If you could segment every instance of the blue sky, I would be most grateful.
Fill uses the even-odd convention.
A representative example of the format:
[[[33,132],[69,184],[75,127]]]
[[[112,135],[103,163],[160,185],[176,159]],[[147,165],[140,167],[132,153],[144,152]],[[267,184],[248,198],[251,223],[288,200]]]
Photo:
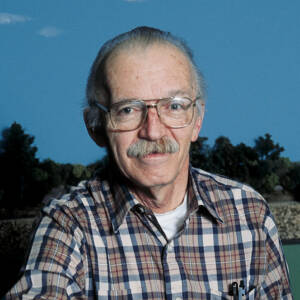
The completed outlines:
[[[141,25],[157,27],[171,32],[185,39],[193,50],[196,60],[206,79],[207,87],[207,110],[201,135],[208,137],[211,145],[220,134],[229,137],[233,144],[243,142],[252,146],[255,138],[268,133],[287,150],[282,154],[294,161],[300,161],[300,128],[299,123],[300,101],[300,2],[295,0],[284,1],[280,0],[225,0],[88,0],[0,0],[0,35],[1,39],[0,56],[0,130],[9,126],[15,121],[21,124],[28,133],[35,136],[35,144],[39,150],[37,155],[41,159],[50,158],[58,162],[89,164],[102,157],[103,151],[94,144],[88,136],[82,118],[82,106],[89,69],[101,45],[108,39],[120,33]]]

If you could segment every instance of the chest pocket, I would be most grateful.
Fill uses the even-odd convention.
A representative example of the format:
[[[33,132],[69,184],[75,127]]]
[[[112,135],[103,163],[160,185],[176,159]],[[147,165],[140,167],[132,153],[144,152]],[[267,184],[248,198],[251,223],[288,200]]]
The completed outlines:
[[[234,297],[227,294],[229,293],[225,293],[217,291],[212,291],[210,297],[211,300],[232,300],[233,298]],[[250,291],[243,296],[242,297],[243,300],[248,300],[263,299],[259,297],[259,287],[257,288],[255,288]]]

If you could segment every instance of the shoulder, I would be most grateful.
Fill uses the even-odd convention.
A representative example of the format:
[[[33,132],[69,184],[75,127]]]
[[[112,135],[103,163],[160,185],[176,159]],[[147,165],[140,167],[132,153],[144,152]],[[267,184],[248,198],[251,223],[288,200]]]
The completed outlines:
[[[241,190],[252,193],[256,194],[258,197],[262,197],[258,192],[248,185],[235,180],[229,178],[225,176],[208,172],[201,169],[192,167],[192,174],[194,174],[198,180],[199,181],[209,182],[213,182],[219,186],[219,187],[223,187],[225,188]]]
[[[222,219],[227,220],[237,217],[237,216],[252,222],[265,222],[267,217],[271,214],[267,203],[261,194],[248,185],[226,177],[221,175],[213,174],[197,168],[192,168],[191,172],[194,180],[200,189],[204,190],[205,193],[209,195],[209,198],[215,208]]]
[[[222,175],[215,174],[205,171],[201,169],[195,168],[192,167],[192,175],[197,182],[207,186],[211,186],[215,188],[215,189],[226,190],[233,192],[234,192],[234,197],[236,197],[240,194],[237,192],[243,192],[258,198],[264,201],[265,201],[263,197],[255,190],[250,186],[244,183],[234,180]]]
[[[64,220],[64,222],[69,222],[71,227],[77,224],[84,225],[85,223],[89,223],[95,221],[104,214],[105,216],[104,207],[104,202],[102,192],[103,187],[106,183],[98,180],[97,178],[93,178],[93,179],[85,181],[80,182],[77,186],[71,187],[70,193],[64,195],[60,198],[56,199],[52,199],[43,209],[42,212],[44,216],[47,216],[56,221],[60,223]]]

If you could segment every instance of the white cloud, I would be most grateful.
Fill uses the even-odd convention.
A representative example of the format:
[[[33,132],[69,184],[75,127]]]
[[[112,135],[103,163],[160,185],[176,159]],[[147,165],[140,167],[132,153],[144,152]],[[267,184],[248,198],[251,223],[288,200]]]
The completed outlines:
[[[29,17],[21,15],[6,13],[1,13],[0,11],[0,24],[11,24],[21,22],[25,22],[31,20]]]
[[[63,31],[57,28],[58,27],[50,26],[46,26],[48,27],[44,27],[38,31],[38,34],[44,37],[48,37],[47,38],[51,37],[55,37],[61,34],[62,32]]]

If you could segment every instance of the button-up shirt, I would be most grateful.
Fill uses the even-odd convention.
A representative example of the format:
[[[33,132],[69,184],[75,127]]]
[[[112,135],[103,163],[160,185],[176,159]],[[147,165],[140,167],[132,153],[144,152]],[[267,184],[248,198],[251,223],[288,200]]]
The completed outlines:
[[[151,211],[139,203],[125,183],[98,177],[78,186],[76,190],[60,199],[51,201],[43,210],[43,217],[36,232],[30,254],[22,277],[7,295],[7,299],[39,299],[232,299],[232,283],[243,281],[245,292],[244,299],[292,299],[286,263],[276,227],[268,206],[265,201],[259,194],[249,187],[226,178],[208,173],[191,167],[187,189],[188,197],[188,211],[187,218],[182,227],[172,240],[168,240]]]

